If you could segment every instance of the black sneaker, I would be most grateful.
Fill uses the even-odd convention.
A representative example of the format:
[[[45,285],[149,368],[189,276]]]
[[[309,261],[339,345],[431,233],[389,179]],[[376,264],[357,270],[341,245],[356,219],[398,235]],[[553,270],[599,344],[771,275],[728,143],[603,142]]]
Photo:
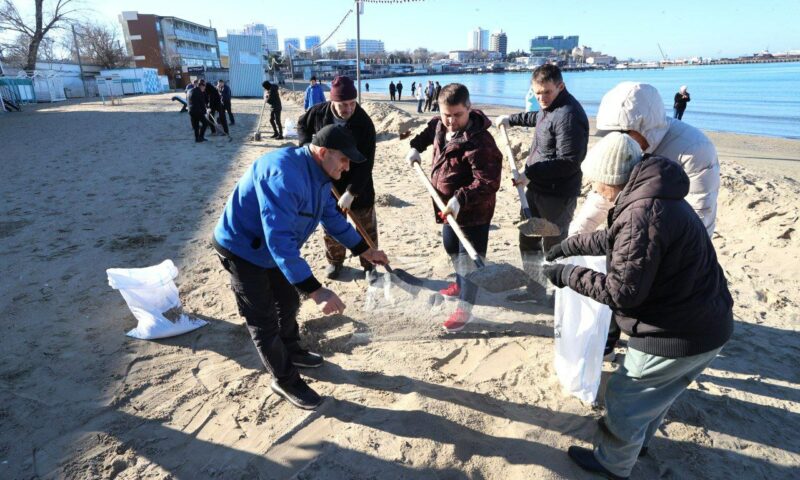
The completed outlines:
[[[611,480],[623,480],[629,478],[616,475],[608,470],[595,458],[592,450],[585,448],[574,446],[570,446],[568,449],[568,456],[581,468],[587,471],[599,474],[605,478]]]
[[[313,410],[321,404],[323,399],[300,378],[291,384],[285,385],[281,385],[274,379],[270,387],[274,392],[288,401],[298,408]]]
[[[294,366],[304,368],[315,368],[320,367],[323,363],[323,357],[319,354],[305,350],[299,350],[290,354],[290,360]]]
[[[514,303],[539,303],[539,298],[530,292],[526,291],[522,291],[524,292],[513,293],[507,296],[506,299],[507,300]]]
[[[343,266],[340,264],[329,264],[325,271],[326,278],[331,279],[336,279],[340,276]]]

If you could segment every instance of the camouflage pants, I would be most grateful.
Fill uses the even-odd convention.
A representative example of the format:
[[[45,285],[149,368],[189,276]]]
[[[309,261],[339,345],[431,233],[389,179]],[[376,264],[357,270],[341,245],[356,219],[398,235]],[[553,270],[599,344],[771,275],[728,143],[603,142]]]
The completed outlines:
[[[367,208],[350,210],[351,214],[355,217],[360,225],[364,229],[376,246],[378,245],[377,219],[374,205]],[[341,265],[344,262],[346,254],[346,248],[329,235],[325,234],[324,239],[327,260],[331,264]],[[365,268],[372,265],[371,263],[359,258],[361,266]]]

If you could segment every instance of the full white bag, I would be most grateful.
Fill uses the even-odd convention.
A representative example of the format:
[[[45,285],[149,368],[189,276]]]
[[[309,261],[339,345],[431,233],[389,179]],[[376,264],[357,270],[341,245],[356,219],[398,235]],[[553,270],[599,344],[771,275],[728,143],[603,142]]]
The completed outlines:
[[[290,137],[288,138],[297,137],[297,133],[296,126],[295,122],[292,120],[288,120],[285,122],[284,133],[284,137]]]
[[[120,291],[129,308],[138,321],[137,327],[129,331],[126,335],[140,339],[156,339],[179,335],[206,325],[207,321],[190,317],[182,312],[182,306],[174,280],[179,272],[170,259],[152,267],[127,269],[115,268],[107,269],[108,282],[111,287]]]
[[[556,290],[554,320],[555,354],[554,366],[559,380],[564,390],[585,402],[593,403],[600,385],[604,349],[607,338],[611,317],[610,308],[578,293],[567,287]],[[606,256],[577,256],[565,259],[561,262],[587,267],[602,273],[606,273]]]

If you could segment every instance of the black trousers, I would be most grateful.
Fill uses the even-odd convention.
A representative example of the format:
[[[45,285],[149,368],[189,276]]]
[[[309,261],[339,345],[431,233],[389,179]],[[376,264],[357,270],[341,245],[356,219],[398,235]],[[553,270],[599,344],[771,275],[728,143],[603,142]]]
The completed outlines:
[[[224,108],[221,104],[212,108],[211,112],[212,116],[216,113],[216,118],[217,124],[221,126],[225,134],[229,134],[229,130]]]
[[[282,136],[281,111],[281,107],[276,109],[271,109],[270,116],[270,123],[272,127],[275,134]]]
[[[270,371],[280,384],[290,384],[300,379],[298,369],[290,362],[290,353],[301,350],[299,330],[296,318],[300,305],[300,299],[297,291],[278,268],[262,268],[235,256],[219,256],[223,266],[231,274],[231,285],[240,315],[244,318],[253,342],[264,365]]]
[[[210,125],[204,114],[190,114],[190,118],[192,127],[194,131],[196,141],[199,141],[203,139],[206,130]]]
[[[443,224],[442,235],[443,245],[446,251],[451,257],[456,267],[456,282],[459,286],[461,290],[460,299],[474,305],[478,290],[477,286],[468,280],[462,275],[466,272],[469,271],[473,264],[473,260],[469,258],[466,250],[449,224]],[[464,234],[480,256],[485,257],[487,249],[490,224],[461,227]]]
[[[234,117],[232,113],[232,105],[231,101],[225,101],[227,102],[223,102],[224,110],[227,114],[229,118],[229,124],[231,125],[235,125],[235,121]]]

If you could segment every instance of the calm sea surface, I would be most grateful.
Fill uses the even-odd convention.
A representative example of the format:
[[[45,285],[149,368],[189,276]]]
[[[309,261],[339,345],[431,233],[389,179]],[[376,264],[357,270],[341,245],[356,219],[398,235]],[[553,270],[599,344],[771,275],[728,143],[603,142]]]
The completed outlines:
[[[621,81],[634,81],[652,84],[661,92],[668,115],[672,116],[672,100],[681,85],[687,85],[692,98],[682,119],[702,129],[779,137],[800,138],[800,62],[763,64],[673,67],[657,70],[604,71],[590,72],[571,72],[565,74],[565,82],[569,91],[582,103],[588,115],[594,116],[604,93]],[[403,97],[411,98],[410,86],[412,82],[431,79],[444,85],[451,82],[461,82],[469,88],[473,102],[524,107],[524,98],[529,85],[530,73],[514,73],[401,77],[404,85]],[[369,79],[370,93],[385,92],[388,100],[388,84],[392,79]]]

